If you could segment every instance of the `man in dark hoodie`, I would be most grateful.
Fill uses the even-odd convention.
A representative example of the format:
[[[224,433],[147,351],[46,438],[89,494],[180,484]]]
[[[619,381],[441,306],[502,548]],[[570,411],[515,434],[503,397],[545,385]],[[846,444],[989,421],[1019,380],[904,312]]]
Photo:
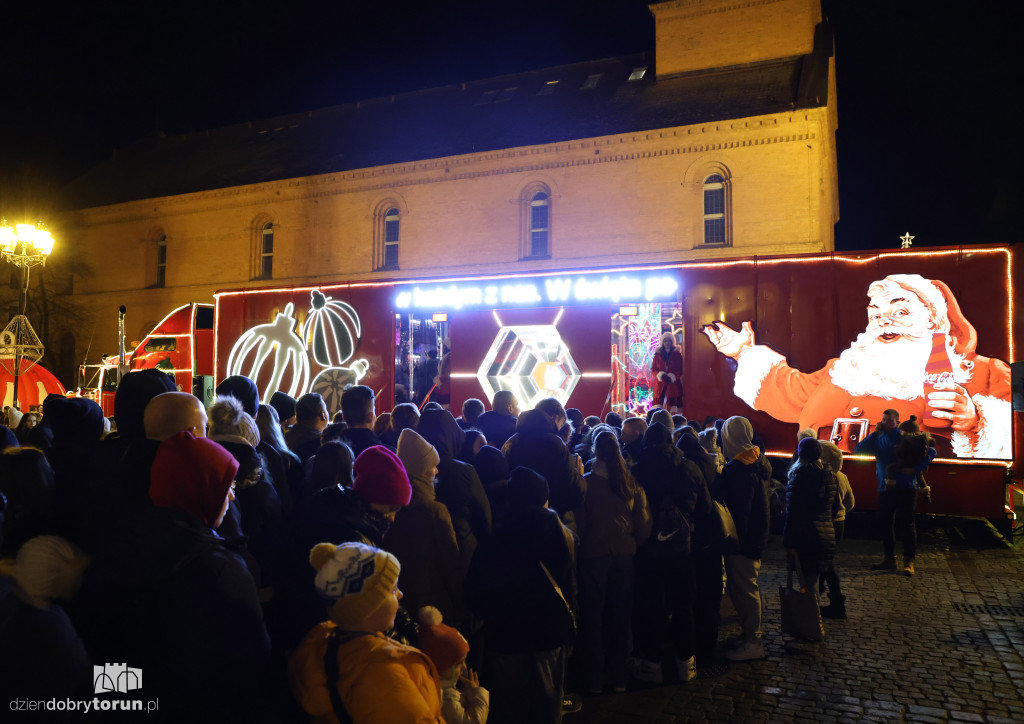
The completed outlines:
[[[466,432],[459,427],[450,411],[442,409],[428,409],[424,408],[416,431],[437,450],[439,458],[436,491],[437,500],[448,508],[456,534],[462,564],[467,568],[478,545],[490,536],[492,528],[492,513],[487,495],[473,466],[454,458],[465,442]]]
[[[551,416],[539,410],[530,410],[521,414],[517,423],[516,432],[505,444],[502,450],[506,456],[510,469],[520,466],[530,468],[545,478],[550,490],[550,506],[560,514],[564,519],[583,503],[585,492],[585,483],[575,459],[564,443]]]
[[[160,700],[159,718],[179,722],[201,713],[203,719],[229,722],[259,719],[268,675],[270,644],[262,619],[256,586],[242,559],[227,549],[215,531],[231,500],[238,465],[229,453],[215,443],[182,431],[164,440],[158,449],[151,474],[150,494],[153,507],[124,522],[115,542],[97,554],[86,573],[78,603],[77,625],[93,661],[123,661],[146,672],[145,697]]]
[[[701,528],[706,530],[711,504],[710,494],[701,470],[672,444],[672,431],[660,422],[654,421],[643,435],[643,448],[637,456],[631,471],[647,495],[654,523],[651,537],[638,552],[635,566],[634,643],[633,676],[652,683],[662,683],[661,650],[668,630],[668,642],[675,656],[678,682],[690,681],[696,674],[696,650],[694,612],[696,593],[696,575],[693,551]],[[685,520],[685,526],[678,523],[678,514]]]

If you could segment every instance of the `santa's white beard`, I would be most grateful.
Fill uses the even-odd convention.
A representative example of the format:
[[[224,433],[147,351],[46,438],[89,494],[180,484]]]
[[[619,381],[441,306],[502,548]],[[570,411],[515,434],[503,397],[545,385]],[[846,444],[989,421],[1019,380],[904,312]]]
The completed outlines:
[[[916,337],[906,337],[887,343],[878,340],[879,330],[862,332],[848,350],[844,350],[830,372],[832,382],[856,396],[873,396],[889,399],[911,400],[924,395],[923,384],[926,365],[931,354],[932,344],[931,335]],[[953,352],[954,377],[958,383],[965,383],[970,375],[961,363],[962,358]]]

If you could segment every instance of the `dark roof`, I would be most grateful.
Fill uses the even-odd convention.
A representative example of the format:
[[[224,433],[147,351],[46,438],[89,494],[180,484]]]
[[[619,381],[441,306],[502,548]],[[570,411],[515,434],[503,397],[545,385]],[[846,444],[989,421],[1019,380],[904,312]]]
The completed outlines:
[[[136,200],[463,154],[732,119],[826,104],[828,40],[827,52],[746,67],[654,80],[653,63],[643,54],[556,67],[337,106],[277,118],[170,137],[160,135],[139,141],[83,175],[65,190],[65,208],[85,208]],[[637,68],[647,68],[641,80],[628,80]],[[597,87],[584,88],[589,78]]]

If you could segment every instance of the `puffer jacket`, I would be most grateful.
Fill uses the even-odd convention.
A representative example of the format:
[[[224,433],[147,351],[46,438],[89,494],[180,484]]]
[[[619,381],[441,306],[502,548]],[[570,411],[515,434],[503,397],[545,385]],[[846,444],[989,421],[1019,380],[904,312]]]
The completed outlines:
[[[847,513],[855,507],[855,498],[848,477],[842,472],[843,462],[842,451],[833,443],[824,441],[821,445],[822,449],[821,458],[822,463],[827,465],[835,472],[837,480],[837,503],[834,513],[834,523],[844,522]]]
[[[837,482],[835,473],[829,468],[818,464],[801,462],[791,468],[786,492],[787,508],[783,537],[784,547],[798,550],[808,559],[817,560],[821,571],[833,560],[836,545],[833,523],[835,507],[837,502]]]
[[[728,508],[734,521],[739,539],[739,554],[757,560],[762,557],[769,535],[769,514],[768,489],[772,473],[770,464],[757,448],[753,448],[752,461],[746,462],[738,456],[727,463],[717,478],[712,494],[714,498]]]
[[[442,696],[438,674],[431,660],[418,649],[400,643],[379,633],[359,636],[340,645],[337,652],[339,671],[338,682],[332,682],[337,688],[344,707],[355,724],[444,724],[441,712]],[[296,699],[316,723],[338,724],[339,720],[334,712],[326,679],[324,662],[331,632],[337,628],[333,622],[325,621],[310,631],[289,662],[289,682]]]

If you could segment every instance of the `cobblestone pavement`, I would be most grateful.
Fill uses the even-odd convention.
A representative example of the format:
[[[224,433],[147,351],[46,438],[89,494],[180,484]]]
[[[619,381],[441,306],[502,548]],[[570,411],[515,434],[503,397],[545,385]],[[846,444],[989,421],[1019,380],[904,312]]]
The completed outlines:
[[[994,539],[971,542],[959,536],[960,528],[948,522],[922,530],[914,578],[893,572],[871,572],[868,566],[880,559],[880,542],[868,539],[848,539],[842,542],[838,562],[849,614],[846,621],[826,621],[826,640],[820,644],[799,644],[781,634],[778,587],[785,582],[785,561],[779,536],[773,536],[760,575],[766,660],[727,664],[683,685],[668,685],[584,699],[582,712],[565,718],[566,724],[609,724],[788,721],[1024,722],[1024,544],[1012,549],[994,545]],[[740,630],[734,612],[723,620],[721,639]]]

